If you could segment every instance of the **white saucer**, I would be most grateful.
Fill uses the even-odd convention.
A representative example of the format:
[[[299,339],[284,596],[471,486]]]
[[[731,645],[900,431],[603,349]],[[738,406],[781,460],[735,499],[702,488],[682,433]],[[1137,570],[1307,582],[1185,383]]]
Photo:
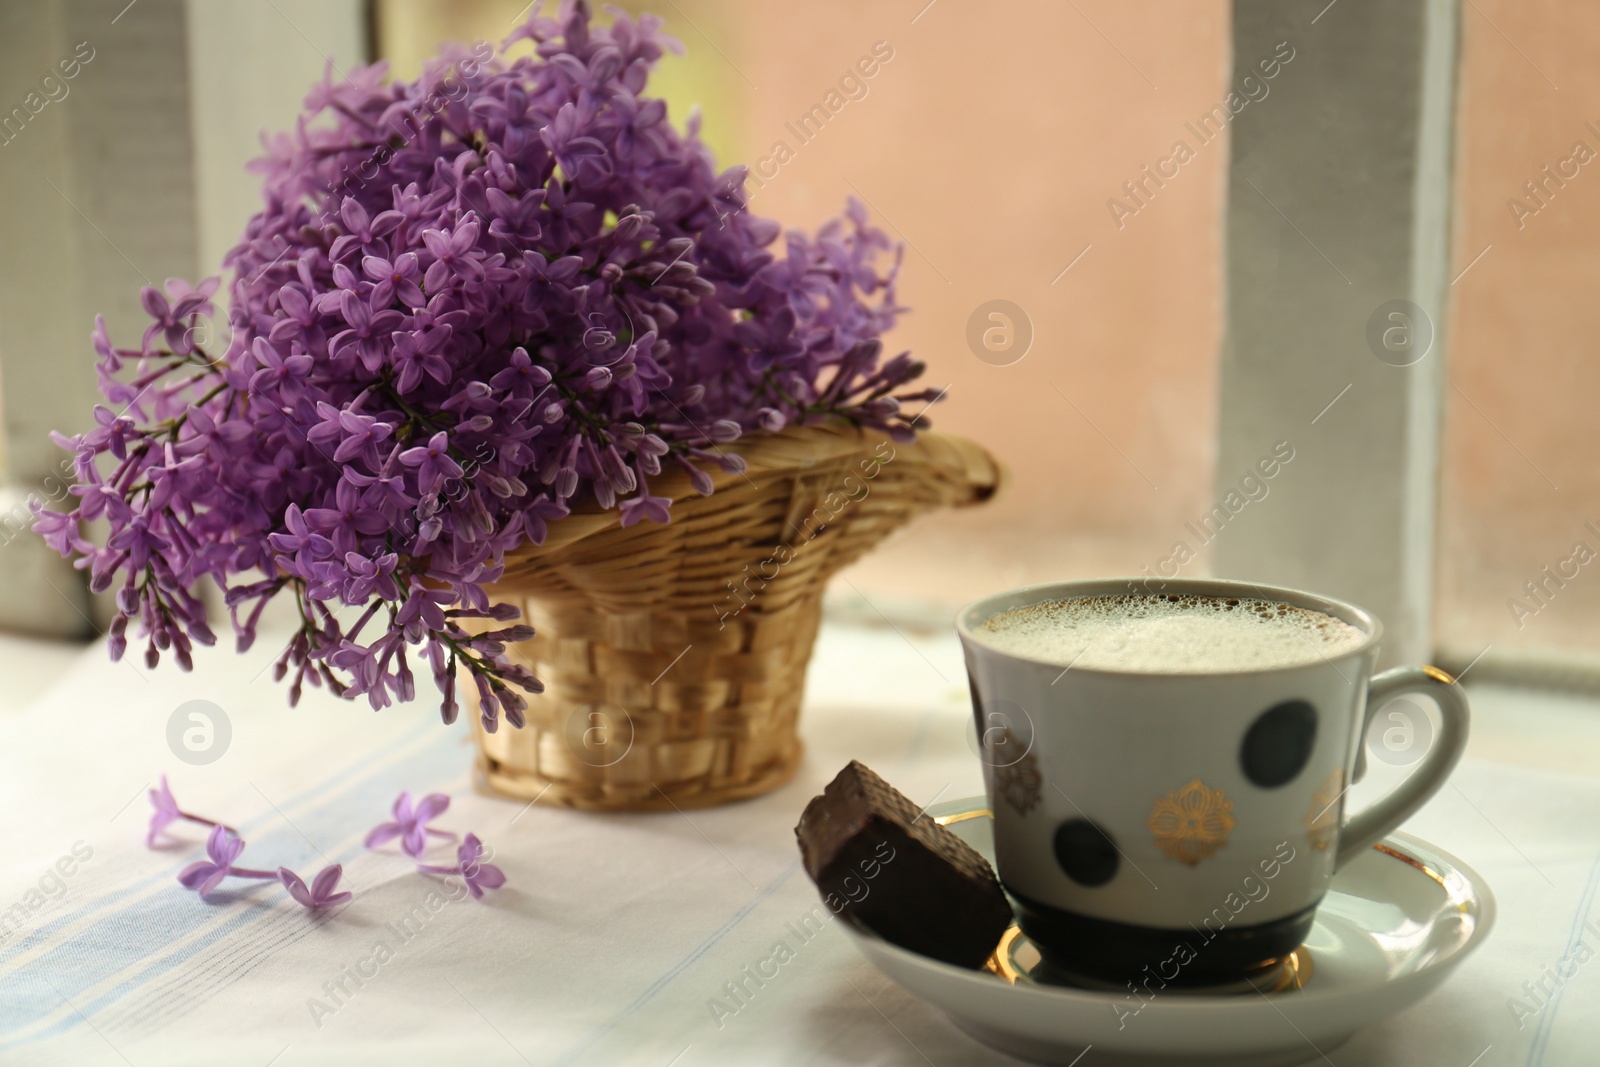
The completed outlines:
[[[1270,993],[1199,994],[1164,991],[1142,1002],[1130,995],[1036,983],[1030,975],[1038,953],[1014,927],[986,971],[973,971],[937,961],[888,943],[852,923],[843,924],[867,958],[895,982],[944,1011],[956,1025],[980,1041],[1015,1056],[1045,1064],[1072,1065],[1091,1045],[1093,1065],[1275,1067],[1319,1059],[1365,1025],[1405,1009],[1436,988],[1489,932],[1495,916],[1494,898],[1482,878],[1455,858],[1413,836],[1397,832],[1339,872],[1320,906],[1312,934]],[[940,804],[927,812],[993,862],[992,820],[983,797]]]

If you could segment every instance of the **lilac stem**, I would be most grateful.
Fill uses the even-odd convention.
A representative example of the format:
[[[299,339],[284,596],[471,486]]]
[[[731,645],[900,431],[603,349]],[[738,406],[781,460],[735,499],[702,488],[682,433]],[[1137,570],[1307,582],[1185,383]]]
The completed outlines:
[[[427,834],[445,837],[454,840],[459,836],[454,832],[447,831],[428,827],[424,827]]]
[[[444,867],[440,866],[419,864],[416,869],[420,872],[434,873],[448,875],[460,875],[462,872],[460,866],[450,867]]]
[[[238,833],[232,827],[204,817],[179,810],[178,815],[187,820],[200,824],[215,827],[220,826],[236,834]]]
[[[227,872],[229,876],[245,878],[277,880],[279,876],[276,872],[251,869],[230,866]]]

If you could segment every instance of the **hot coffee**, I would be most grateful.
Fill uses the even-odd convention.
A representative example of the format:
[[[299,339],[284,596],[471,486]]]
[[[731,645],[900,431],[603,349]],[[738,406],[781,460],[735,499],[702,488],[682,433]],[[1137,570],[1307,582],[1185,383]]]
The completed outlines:
[[[975,636],[998,651],[1022,658],[1081,668],[1157,674],[1216,673],[1292,667],[1340,655],[1359,646],[1367,637],[1358,627],[1320,611],[1264,599],[1192,595],[1115,595],[1053,600],[1000,613],[975,628]]]
[[[974,725],[992,813],[997,873],[1018,911],[1020,926],[1057,975],[1092,984],[1218,987],[1263,977],[1304,943],[1336,869],[1362,856],[1440,787],[1465,745],[1469,709],[1458,685],[1435,667],[1401,667],[1373,677],[1382,626],[1359,607],[1301,591],[1218,580],[1172,579],[1161,596],[1131,594],[1124,578],[1060,583],[998,594],[969,606],[957,619],[972,690]],[[1402,786],[1354,815],[1344,808],[1365,730],[1388,700],[1423,693],[1437,705],[1442,721],[1433,743]]]

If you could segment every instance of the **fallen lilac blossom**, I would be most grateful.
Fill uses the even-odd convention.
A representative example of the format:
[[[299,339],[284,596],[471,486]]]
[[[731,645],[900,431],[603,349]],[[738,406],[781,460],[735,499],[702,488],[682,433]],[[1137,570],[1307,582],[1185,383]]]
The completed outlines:
[[[418,865],[417,871],[445,875],[458,875],[463,879],[474,898],[482,898],[485,889],[497,889],[505,886],[506,878],[500,867],[480,861],[485,849],[475,834],[468,833],[457,850],[458,864],[450,867],[431,865]]]
[[[279,868],[276,876],[294,899],[308,909],[319,910],[330,908],[353,900],[353,893],[348,891],[334,892],[342,875],[342,865],[335,864],[327,867],[316,876],[309,888],[299,876],[287,868]]]
[[[425,824],[447,811],[450,801],[447,795],[435,793],[423,797],[413,806],[411,794],[408,790],[402,792],[394,803],[392,810],[394,821],[383,823],[371,830],[363,841],[367,848],[375,848],[397,837],[401,839],[402,851],[413,857],[420,857],[425,851],[427,834],[454,839],[458,836],[453,832],[430,828]]]
[[[213,820],[184,811],[179,808],[168,784],[166,775],[162,773],[159,788],[151,788],[148,792],[153,809],[146,840],[147,847],[154,848],[156,839],[171,823],[180,819],[212,827],[224,826]]]
[[[228,877],[251,879],[278,879],[278,873],[232,866],[233,862],[244,851],[245,843],[236,832],[225,826],[216,825],[208,838],[206,847],[208,860],[195,862],[184,868],[177,877],[178,882],[186,888],[196,891],[202,898],[206,898]]]

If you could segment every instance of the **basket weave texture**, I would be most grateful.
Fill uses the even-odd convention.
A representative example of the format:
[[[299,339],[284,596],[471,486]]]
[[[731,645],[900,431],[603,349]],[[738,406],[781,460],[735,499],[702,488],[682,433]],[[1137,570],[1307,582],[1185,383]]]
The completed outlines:
[[[650,810],[707,806],[770,791],[791,776],[801,757],[797,720],[826,580],[920,511],[985,501],[999,487],[1000,469],[981,447],[956,437],[926,431],[910,444],[851,427],[822,426],[753,436],[732,446],[749,464],[743,475],[716,471],[716,492],[703,498],[679,471],[652,480],[652,493],[673,498],[672,523],[620,526],[616,512],[577,513],[552,525],[546,542],[511,557],[491,597],[521,607],[537,635],[508,651],[545,681],[545,693],[529,700],[527,727],[488,734],[478,725],[480,789],[554,805],[600,810]]]

